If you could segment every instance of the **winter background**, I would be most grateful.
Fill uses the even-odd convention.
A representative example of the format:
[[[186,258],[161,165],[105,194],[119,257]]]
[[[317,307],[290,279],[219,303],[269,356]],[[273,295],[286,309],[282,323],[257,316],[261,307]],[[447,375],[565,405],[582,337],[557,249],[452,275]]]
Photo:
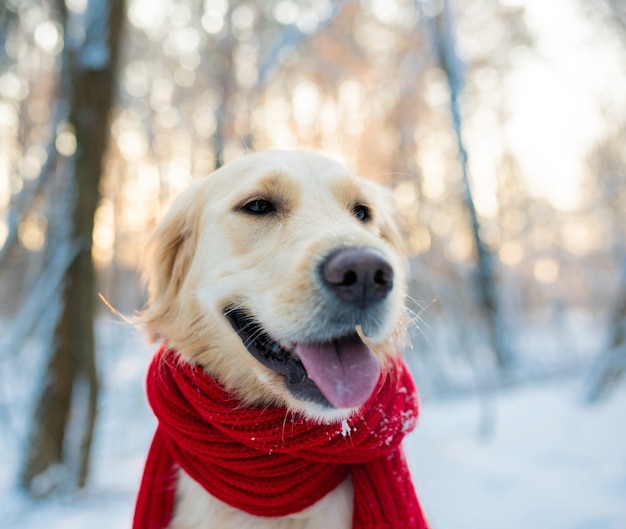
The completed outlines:
[[[584,401],[585,377],[569,376],[558,379],[541,380],[502,390],[423,400],[418,428],[404,443],[420,499],[435,528],[471,528],[620,529],[626,527],[626,387],[620,387],[605,403],[590,405]],[[93,476],[83,491],[63,492],[44,501],[32,499],[14,487],[29,409],[40,370],[36,348],[28,352],[19,364],[3,365],[2,453],[6,455],[0,468],[2,527],[26,529],[46,527],[50,529],[120,529],[130,527],[135,497],[155,423],[143,396],[143,377],[150,353],[139,335],[114,320],[99,325],[102,351],[103,391],[93,455]]]
[[[419,495],[435,529],[626,529],[626,73],[626,3],[622,0],[273,0],[264,3],[239,0],[6,0],[0,7],[0,465],[0,528],[130,528],[135,496],[155,423],[144,397],[143,378],[153,348],[129,321],[145,300],[137,270],[147,236],[170,199],[194,179],[252,148],[311,148],[330,153],[361,174],[388,185],[394,194],[411,259],[412,347],[405,352],[421,393],[420,421],[404,444]],[[59,386],[72,389],[60,441],[38,427],[61,406],[43,391],[69,371],[74,375]],[[72,210],[86,189],[97,189],[86,251]],[[24,480],[29,458],[57,442],[65,448]],[[110,138],[105,152],[92,154],[89,134],[100,127]],[[95,283],[84,283],[73,265],[84,255],[95,272]],[[114,99],[91,106],[76,95],[105,92],[109,82]],[[88,445],[89,471],[81,484],[82,445]],[[93,359],[93,371],[62,370],[73,363],[88,364]],[[98,292],[111,304],[80,305]],[[76,340],[78,357],[62,354]],[[90,409],[94,380],[100,390]],[[93,422],[93,442],[84,443]],[[78,116],[91,115],[87,129]]]

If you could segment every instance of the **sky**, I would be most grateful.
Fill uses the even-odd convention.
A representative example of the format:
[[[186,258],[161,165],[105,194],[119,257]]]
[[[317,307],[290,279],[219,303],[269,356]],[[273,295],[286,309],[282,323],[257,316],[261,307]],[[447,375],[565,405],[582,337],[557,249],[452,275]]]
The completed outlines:
[[[508,82],[511,117],[506,133],[506,139],[516,153],[531,190],[538,196],[545,197],[560,209],[568,210],[575,209],[581,201],[581,184],[586,173],[585,158],[596,141],[606,135],[619,121],[611,120],[614,115],[624,116],[626,101],[626,70],[623,51],[615,35],[595,29],[581,9],[578,2],[571,0],[505,0],[524,6],[527,24],[537,39],[536,51],[515,55],[514,71]]]

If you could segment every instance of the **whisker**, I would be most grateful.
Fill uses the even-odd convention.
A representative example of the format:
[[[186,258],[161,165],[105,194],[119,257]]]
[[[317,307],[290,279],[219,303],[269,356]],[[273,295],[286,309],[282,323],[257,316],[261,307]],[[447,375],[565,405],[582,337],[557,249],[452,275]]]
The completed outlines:
[[[419,332],[419,333],[430,347],[435,348],[434,344],[424,331],[422,327],[431,328],[427,321],[421,316],[424,314],[436,303],[436,299],[434,299],[426,305],[422,305],[419,301],[407,295],[406,299],[417,305],[419,312],[414,311],[405,305],[404,310],[409,319],[410,325]],[[407,326],[406,331],[410,336],[409,326]],[[411,344],[411,348],[413,348],[412,340],[408,340]]]

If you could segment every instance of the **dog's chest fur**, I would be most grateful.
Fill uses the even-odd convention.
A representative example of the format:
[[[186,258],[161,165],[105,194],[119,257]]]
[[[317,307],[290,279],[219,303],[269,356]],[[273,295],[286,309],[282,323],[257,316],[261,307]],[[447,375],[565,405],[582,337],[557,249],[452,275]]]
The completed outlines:
[[[332,529],[351,529],[353,498],[353,487],[349,477],[334,490],[317,503],[301,512],[284,517],[268,518],[254,516],[229,506],[209,494],[183,471],[179,469],[179,475],[176,494],[176,504],[174,516],[170,529]]]

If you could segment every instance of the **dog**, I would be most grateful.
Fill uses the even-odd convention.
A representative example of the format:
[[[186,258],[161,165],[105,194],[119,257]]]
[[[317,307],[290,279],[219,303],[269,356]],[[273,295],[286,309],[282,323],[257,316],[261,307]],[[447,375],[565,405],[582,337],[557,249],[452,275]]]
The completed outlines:
[[[244,156],[225,165],[206,178],[197,180],[175,200],[151,238],[145,268],[149,300],[139,318],[152,341],[163,341],[176,351],[182,361],[197,364],[241,400],[243,406],[258,407],[281,406],[314,422],[341,422],[356,412],[372,393],[388,359],[406,344],[405,302],[408,266],[389,191],[375,183],[353,175],[340,164],[318,153],[299,151],[265,151]],[[179,468],[171,529],[251,528],[258,529],[350,529],[352,523],[354,490],[349,477],[314,505],[294,514],[277,517],[256,516],[230,506],[210,494],[184,471]],[[338,355],[334,347],[347,351]]]

